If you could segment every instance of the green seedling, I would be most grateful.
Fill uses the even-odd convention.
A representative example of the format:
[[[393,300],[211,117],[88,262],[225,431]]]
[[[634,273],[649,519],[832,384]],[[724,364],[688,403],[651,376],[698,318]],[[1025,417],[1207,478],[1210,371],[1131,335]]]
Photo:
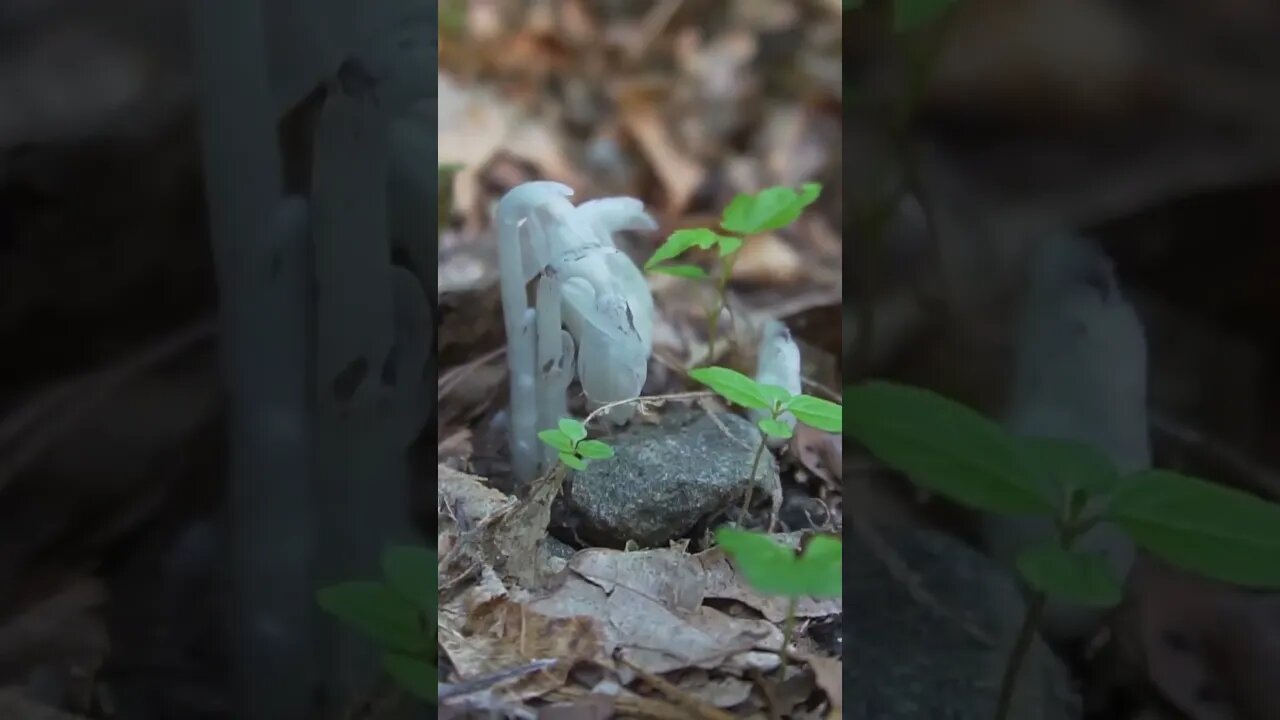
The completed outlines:
[[[842,543],[835,537],[821,535],[813,536],[799,555],[793,550],[776,542],[765,534],[745,531],[726,527],[716,531],[716,541],[732,558],[745,579],[754,589],[763,594],[788,598],[788,608],[783,630],[784,636],[780,656],[784,669],[788,658],[787,649],[793,634],[797,599],[804,597],[825,597],[834,598],[842,596]]]
[[[1280,506],[1237,490],[1168,470],[1142,470],[1123,477],[1106,457],[1088,446],[1066,441],[1017,437],[976,411],[928,390],[877,381],[848,388],[849,434],[890,467],[903,472],[919,485],[964,505],[996,514],[1048,516],[1058,528],[1057,542],[1022,548],[1016,560],[1017,571],[1031,590],[1031,599],[1003,678],[995,718],[1007,719],[1019,668],[1034,637],[1048,597],[1101,608],[1121,602],[1122,582],[1100,556],[1073,548],[1074,541],[1096,525],[1106,523],[1120,529],[1139,546],[1172,565],[1223,582],[1261,589],[1280,590]]]
[[[564,418],[558,421],[558,428],[540,431],[537,438],[558,452],[560,461],[566,466],[579,471],[585,470],[589,461],[609,459],[614,455],[614,449],[602,441],[587,439],[587,431],[584,423],[573,418]]]
[[[840,433],[842,429],[842,409],[839,404],[804,394],[793,395],[783,388],[773,385],[760,383],[749,377],[731,369],[720,367],[707,367],[692,370],[689,374],[692,379],[706,386],[729,402],[745,408],[764,411],[769,414],[756,422],[760,437],[753,460],[743,506],[744,518],[749,509],[752,492],[761,459],[769,437],[788,439],[792,436],[792,429],[782,418],[788,413],[800,422],[825,432]]]
[[[714,279],[716,294],[713,306],[708,309],[708,357],[714,359],[720,313],[726,308],[726,288],[739,252],[746,237],[783,228],[794,222],[805,208],[817,200],[823,187],[818,183],[805,183],[799,191],[786,187],[769,187],[755,194],[738,194],[722,213],[720,229],[734,234],[728,235],[706,228],[681,229],[673,233],[644,265],[645,270],[679,277],[700,279],[710,277],[704,269],[696,265],[670,262],[695,247],[705,250],[716,249],[720,265]]]
[[[438,591],[437,555],[433,549],[403,546],[394,546],[385,550],[381,560],[383,579],[376,581],[351,581],[324,588],[317,595],[319,607],[358,630],[376,643],[382,651],[382,666],[387,673],[406,693],[433,704],[437,701],[436,638],[436,615]]]

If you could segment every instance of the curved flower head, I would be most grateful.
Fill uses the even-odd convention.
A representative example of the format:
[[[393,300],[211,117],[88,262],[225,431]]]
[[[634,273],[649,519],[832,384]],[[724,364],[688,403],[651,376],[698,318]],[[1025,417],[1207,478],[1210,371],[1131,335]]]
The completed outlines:
[[[638,199],[626,197],[613,197],[591,200],[583,203],[575,209],[576,214],[594,229],[597,235],[613,247],[613,234],[622,231],[657,231],[658,225],[645,210],[642,202]]]
[[[607,198],[587,202],[572,211],[553,232],[559,239],[553,244],[564,253],[553,264],[562,283],[565,324],[578,341],[577,373],[584,392],[593,403],[607,403],[638,397],[645,381],[652,344],[654,304],[646,279],[632,260],[614,246],[612,234],[620,230],[656,228],[656,224],[639,201],[631,198]],[[619,407],[608,416],[616,422],[624,421],[634,412],[631,407]]]
[[[515,247],[500,248],[520,258],[520,272],[525,283],[532,279],[559,253],[556,244],[547,228],[556,225],[557,218],[570,216],[575,208],[568,198],[573,195],[573,190],[564,184],[551,181],[534,181],[521,184],[506,193],[499,202],[495,213],[499,232],[499,242],[504,245],[514,241]]]
[[[755,379],[759,383],[781,387],[794,396],[802,392],[800,351],[789,330],[785,324],[777,320],[770,320],[764,325],[757,361],[757,370]],[[778,418],[790,427],[795,428],[796,418],[790,413],[784,413]],[[769,415],[761,411],[752,411],[752,418],[758,420]]]
[[[616,231],[652,229],[657,226],[638,200],[627,198],[603,198],[575,207],[569,200],[573,190],[560,183],[540,181],[516,186],[501,199],[496,210],[503,303],[508,337],[508,362],[512,372],[513,466],[523,478],[532,478],[534,467],[526,446],[533,444],[538,422],[544,425],[563,415],[563,393],[570,379],[561,369],[574,367],[589,401],[606,403],[638,397],[647,375],[655,308],[647,282],[635,263],[615,247],[612,235]],[[538,278],[537,307],[527,311],[527,285]],[[633,408],[624,406],[608,413],[613,421],[629,418]],[[560,339],[562,324],[569,332]]]

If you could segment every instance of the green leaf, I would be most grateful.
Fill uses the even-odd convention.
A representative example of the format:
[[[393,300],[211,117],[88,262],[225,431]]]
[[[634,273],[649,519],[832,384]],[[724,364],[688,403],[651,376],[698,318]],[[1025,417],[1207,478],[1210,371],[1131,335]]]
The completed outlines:
[[[538,432],[537,436],[543,443],[560,452],[572,452],[574,443],[572,439],[559,429],[549,429]]]
[[[1140,471],[1124,479],[1112,498],[1104,517],[1122,528],[1144,549],[1178,567],[1226,582],[1256,588],[1280,589],[1280,506],[1235,489],[1166,470]]]
[[[743,241],[741,238],[728,236],[721,236],[718,245],[719,255],[723,258],[736,252],[741,248]]]
[[[744,235],[749,235],[779,229],[793,222],[807,206],[813,203],[821,193],[822,186],[818,183],[805,183],[799,191],[786,187],[769,187],[755,194],[739,194],[732,200],[723,213],[721,228]]]
[[[686,264],[677,264],[673,265],[657,265],[647,268],[650,272],[664,274],[676,277],[691,278],[695,279],[708,277],[708,273],[699,266]]]
[[[1085,443],[1051,438],[1028,437],[1018,439],[1027,452],[1026,456],[1028,463],[1041,479],[1046,492],[1051,493],[1063,503],[1075,489],[1083,491],[1090,497],[1107,494],[1115,490],[1120,481],[1120,475],[1113,462],[1104,453]]]
[[[793,436],[793,432],[790,426],[779,420],[772,418],[762,418],[756,423],[760,430],[768,436],[780,439],[788,439]]]
[[[382,658],[383,668],[401,689],[418,698],[432,704],[437,703],[438,693],[438,673],[436,667],[424,660],[399,653],[385,653]]]
[[[559,453],[559,458],[566,466],[575,470],[581,471],[586,470],[587,462],[583,459],[571,452],[562,452]]]
[[[1029,585],[1051,597],[1075,604],[1098,607],[1109,607],[1118,604],[1123,599],[1123,590],[1119,580],[1115,577],[1105,559],[1097,553],[1067,550],[1052,544],[1040,544],[1025,549],[1018,554],[1016,562],[1018,570]]]
[[[563,418],[558,421],[558,428],[571,442],[575,443],[587,437],[587,430],[584,423],[578,420],[571,418]]]
[[[843,423],[843,409],[841,405],[827,400],[806,395],[800,395],[792,398],[786,404],[785,408],[793,414],[799,421],[816,429],[834,433],[842,433]]]
[[[803,555],[799,556],[791,549],[776,542],[767,535],[725,527],[716,532],[717,543],[733,558],[744,578],[759,592],[790,597],[808,596],[827,597],[838,597],[842,594],[841,580],[842,544],[835,537],[819,536],[812,538]]]
[[[772,405],[754,380],[736,371],[721,367],[705,367],[691,370],[689,376],[694,380],[706,386],[729,401],[746,408],[770,410]]]
[[[893,0],[893,23],[895,32],[908,32],[919,28],[932,22],[937,19],[948,10],[955,0]]]
[[[438,578],[437,556],[435,552],[426,548],[410,546],[390,546],[383,551],[381,561],[383,572],[389,586],[414,604],[422,612],[432,617],[436,614]]]
[[[596,440],[585,440],[578,443],[576,447],[577,453],[581,456],[590,460],[602,460],[611,458],[615,455],[613,448],[603,442]]]
[[[875,381],[846,389],[844,410],[851,423],[849,433],[885,464],[908,475],[916,483],[953,500],[978,509],[1004,514],[1054,514],[1055,499],[1046,495],[1026,461],[1022,447],[997,424],[968,407],[928,390],[885,382]]]
[[[805,584],[808,590],[807,595],[818,597],[842,597],[842,572],[843,568],[842,543],[840,539],[830,535],[817,535],[811,538],[800,557],[800,567],[806,574]]]
[[[770,403],[770,410],[776,403],[780,408],[792,399],[790,392],[780,386],[769,384],[757,383],[757,387],[765,400]]]
[[[654,253],[644,265],[644,270],[649,270],[660,263],[678,257],[694,246],[706,250],[718,244],[723,236],[710,229],[704,228],[693,228],[674,231],[667,239]]]
[[[429,636],[424,615],[413,603],[387,584],[380,582],[354,581],[331,586],[319,591],[317,598],[321,608],[358,629],[385,649],[413,653],[426,652]]]

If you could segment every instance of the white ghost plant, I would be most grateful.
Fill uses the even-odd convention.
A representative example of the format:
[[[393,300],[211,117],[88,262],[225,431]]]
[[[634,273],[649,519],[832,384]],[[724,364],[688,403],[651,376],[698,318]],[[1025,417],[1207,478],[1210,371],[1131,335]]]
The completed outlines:
[[[623,230],[652,230],[657,228],[640,201],[630,198],[609,198],[589,201],[575,207],[568,199],[574,191],[559,182],[535,181],[515,187],[500,200],[497,210],[501,290],[507,336],[511,394],[512,469],[518,480],[529,481],[536,475],[539,458],[537,430],[553,428],[566,413],[566,393],[575,373],[589,401],[597,405],[638,397],[645,380],[652,347],[654,304],[647,282],[638,267],[613,244],[613,233]],[[626,405],[605,413],[613,422],[625,422],[631,411]],[[536,279],[535,307],[528,307],[526,289]]]
[[[769,320],[763,328],[757,361],[757,369],[755,380],[762,385],[771,385],[783,388],[793,397],[802,394],[800,351],[787,326],[779,320]],[[796,422],[794,415],[788,412],[781,415],[777,418],[794,430]],[[761,410],[751,410],[753,423],[771,416],[769,412]],[[768,442],[771,447],[776,447],[786,441],[771,436]]]

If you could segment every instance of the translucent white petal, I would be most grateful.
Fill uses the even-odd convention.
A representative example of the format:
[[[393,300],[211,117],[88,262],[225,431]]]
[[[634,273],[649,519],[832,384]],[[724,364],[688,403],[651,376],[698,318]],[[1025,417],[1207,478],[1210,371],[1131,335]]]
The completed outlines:
[[[643,201],[628,197],[612,197],[592,200],[583,203],[575,208],[575,213],[581,217],[595,229],[609,245],[613,245],[613,234],[623,230],[642,231],[657,230],[657,223],[644,209]]]
[[[757,362],[756,382],[781,387],[794,396],[802,392],[800,351],[785,323],[775,320],[769,320],[763,329]],[[790,427],[795,428],[796,418],[790,413],[784,413],[778,418]],[[770,413],[760,410],[752,410],[751,415],[753,420],[758,422],[762,418],[769,417]],[[781,442],[771,440],[771,445],[777,445]]]

